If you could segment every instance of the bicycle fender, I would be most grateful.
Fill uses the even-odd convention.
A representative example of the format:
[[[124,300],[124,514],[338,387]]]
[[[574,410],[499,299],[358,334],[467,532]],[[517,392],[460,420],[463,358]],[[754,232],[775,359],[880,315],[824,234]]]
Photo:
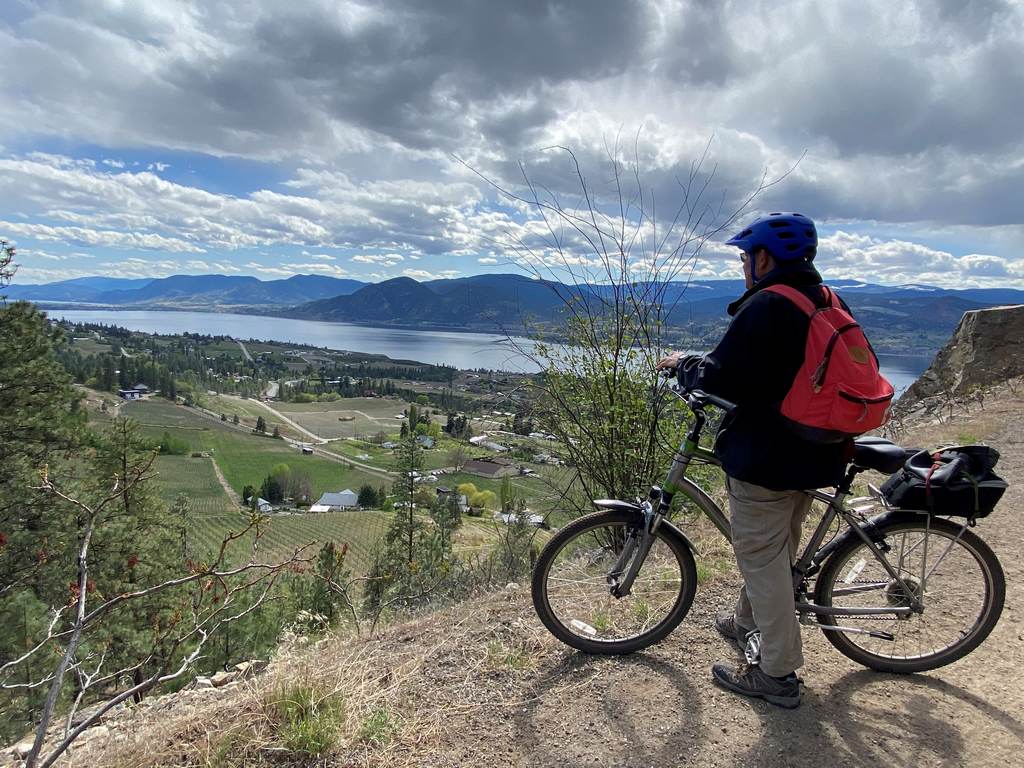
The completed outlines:
[[[882,513],[869,518],[862,528],[872,542],[876,544],[882,540],[881,529],[892,523],[907,520],[915,520],[922,514],[928,514],[902,510],[888,510]],[[852,538],[860,538],[854,529],[849,527],[830,542],[816,552],[813,558],[813,562],[820,565],[831,553],[843,545]]]
[[[598,509],[615,511],[620,512],[635,513],[642,522],[642,514],[641,507],[633,503],[612,499],[597,499],[592,502]],[[693,554],[698,554],[696,547],[680,529],[666,519],[662,518],[659,527],[665,529],[669,535],[673,536],[685,543],[686,545]]]
[[[672,523],[667,520],[663,519],[659,525],[659,529],[664,530],[670,535],[675,537],[685,543],[686,545],[693,554],[697,555],[698,551],[689,538],[677,527]]]

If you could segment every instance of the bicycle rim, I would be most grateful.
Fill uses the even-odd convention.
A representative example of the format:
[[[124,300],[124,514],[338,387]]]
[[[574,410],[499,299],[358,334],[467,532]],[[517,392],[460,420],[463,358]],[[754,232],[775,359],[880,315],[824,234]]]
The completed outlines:
[[[692,557],[683,542],[659,532],[627,596],[617,598],[611,594],[608,576],[617,566],[624,572],[629,566],[628,548],[641,531],[637,520],[599,514],[575,522],[547,545],[553,549],[543,553],[538,564],[544,611],[540,615],[555,635],[573,647],[590,652],[622,653],[640,649],[660,639],[674,628],[688,609],[696,585]],[[624,549],[628,557],[623,561]]]
[[[998,618],[1002,603],[1001,571],[991,552],[976,536],[947,521],[933,520],[930,525],[923,520],[893,524],[885,529],[885,540],[891,550],[885,556],[911,593],[923,599],[924,611],[897,618],[893,615],[819,616],[819,623],[890,634],[893,640],[856,633],[825,631],[827,637],[842,653],[868,666],[898,672],[924,671],[956,660],[977,646],[987,635]],[[904,587],[889,575],[863,542],[855,541],[833,554],[820,576],[815,601],[822,605],[856,609],[904,607],[912,603]]]

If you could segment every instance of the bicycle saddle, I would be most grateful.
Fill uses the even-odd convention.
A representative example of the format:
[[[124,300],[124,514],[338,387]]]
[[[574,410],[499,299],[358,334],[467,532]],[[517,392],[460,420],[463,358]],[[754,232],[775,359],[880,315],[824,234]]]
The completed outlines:
[[[864,469],[874,469],[886,473],[894,473],[901,469],[908,457],[908,450],[880,437],[868,436],[855,439],[852,464]],[[917,452],[911,450],[911,454]]]

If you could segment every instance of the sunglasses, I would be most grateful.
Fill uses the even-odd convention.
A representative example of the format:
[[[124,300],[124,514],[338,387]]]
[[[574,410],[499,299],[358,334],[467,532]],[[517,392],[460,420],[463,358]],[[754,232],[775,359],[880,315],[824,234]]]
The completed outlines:
[[[747,252],[741,252],[739,258],[742,263],[747,263],[751,258],[751,254]]]

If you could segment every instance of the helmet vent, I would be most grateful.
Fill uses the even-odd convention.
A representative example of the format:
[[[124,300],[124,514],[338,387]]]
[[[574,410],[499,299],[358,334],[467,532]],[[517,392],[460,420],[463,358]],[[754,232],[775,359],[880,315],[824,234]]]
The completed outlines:
[[[791,231],[785,231],[777,233],[780,239],[791,239],[795,237],[795,233]]]
[[[782,220],[776,221],[769,221],[767,225],[774,229],[783,228],[787,228],[791,226],[790,222]]]

